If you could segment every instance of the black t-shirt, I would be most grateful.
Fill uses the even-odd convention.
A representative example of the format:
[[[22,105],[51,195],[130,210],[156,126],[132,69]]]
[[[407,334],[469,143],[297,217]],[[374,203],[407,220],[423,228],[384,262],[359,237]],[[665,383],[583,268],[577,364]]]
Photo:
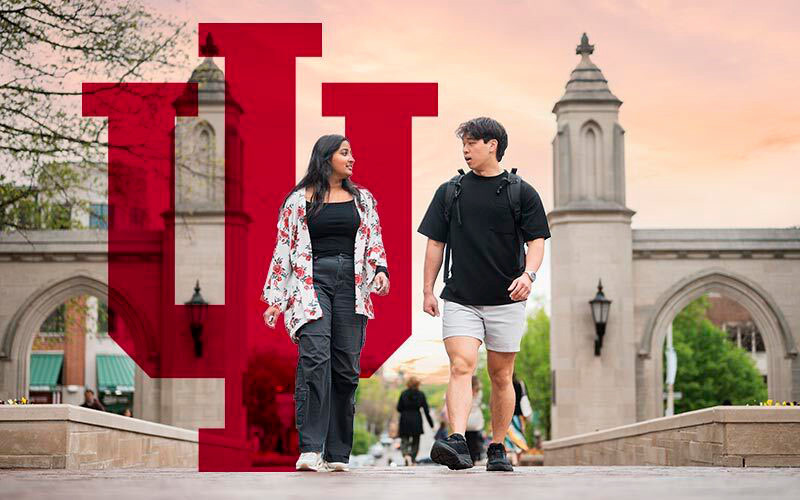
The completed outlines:
[[[353,201],[344,202],[324,203],[318,212],[309,218],[308,227],[311,239],[313,256],[318,257],[342,254],[354,255],[355,238],[360,224],[360,218]],[[307,209],[312,205],[307,202]]]
[[[441,295],[442,299],[466,305],[500,305],[513,303],[507,289],[513,280],[520,276],[524,270],[520,257],[523,248],[518,238],[507,192],[508,186],[503,180],[509,174],[505,171],[499,175],[491,177],[482,177],[470,172],[461,181],[462,190],[459,200],[462,224],[458,223],[455,206],[451,210],[449,228],[445,221],[444,211],[447,183],[442,184],[437,191],[417,231],[432,239],[450,244],[451,250],[451,274]],[[521,211],[521,232],[525,241],[551,237],[541,199],[533,187],[523,180],[520,193]],[[506,184],[498,195],[497,190],[502,184]]]

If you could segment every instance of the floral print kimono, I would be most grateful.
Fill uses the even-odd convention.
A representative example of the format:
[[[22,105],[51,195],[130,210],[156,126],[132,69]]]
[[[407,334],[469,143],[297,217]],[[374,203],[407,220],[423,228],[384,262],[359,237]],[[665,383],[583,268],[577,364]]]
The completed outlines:
[[[286,329],[294,343],[298,342],[296,335],[300,328],[308,322],[322,317],[322,312],[313,283],[313,266],[312,245],[307,223],[305,191],[300,189],[290,195],[280,213],[277,228],[278,232],[276,244],[261,298],[268,306],[277,305],[283,313]],[[370,293],[377,266],[387,267],[385,250],[382,242],[380,222],[376,208],[377,202],[370,192],[363,188],[358,188],[361,195],[361,203],[355,202],[361,221],[355,240],[354,261],[356,293],[355,300],[355,312],[373,319],[374,315]]]

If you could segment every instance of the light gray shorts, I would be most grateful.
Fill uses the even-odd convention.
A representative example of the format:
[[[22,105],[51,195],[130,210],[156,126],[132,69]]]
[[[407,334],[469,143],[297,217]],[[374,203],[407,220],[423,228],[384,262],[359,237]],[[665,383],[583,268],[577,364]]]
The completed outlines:
[[[498,352],[518,352],[525,329],[525,301],[505,305],[483,306],[464,305],[454,302],[444,300],[442,317],[443,329],[443,339],[456,336],[468,336],[478,339],[485,344],[487,350]]]

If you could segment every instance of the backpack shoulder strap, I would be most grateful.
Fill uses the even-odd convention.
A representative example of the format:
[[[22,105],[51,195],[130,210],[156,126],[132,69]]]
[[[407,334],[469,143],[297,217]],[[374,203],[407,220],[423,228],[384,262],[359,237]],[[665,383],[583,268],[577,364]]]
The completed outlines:
[[[451,217],[451,213],[454,206],[456,210],[457,221],[460,225],[461,221],[460,211],[458,202],[461,192],[461,182],[465,174],[464,169],[458,169],[459,174],[453,177],[448,181],[445,194],[445,200],[444,213],[445,221],[449,228]],[[450,256],[451,250],[449,242],[446,242],[445,249],[443,277],[443,281],[446,282],[450,279]]]
[[[447,183],[445,194],[444,213],[446,223],[449,224],[455,200],[461,195],[461,182],[465,174],[464,173],[463,169],[458,169],[459,174],[451,178]]]
[[[521,190],[522,178],[516,173],[518,168],[512,168],[508,176],[508,189],[507,191],[509,202],[513,217],[520,250],[520,265],[523,269],[525,265],[524,237],[521,228],[522,223],[521,214]]]
[[[509,202],[514,218],[515,224],[519,227],[521,224],[521,179],[519,175],[517,175],[517,168],[512,168],[508,176],[509,184],[508,194],[509,198]]]

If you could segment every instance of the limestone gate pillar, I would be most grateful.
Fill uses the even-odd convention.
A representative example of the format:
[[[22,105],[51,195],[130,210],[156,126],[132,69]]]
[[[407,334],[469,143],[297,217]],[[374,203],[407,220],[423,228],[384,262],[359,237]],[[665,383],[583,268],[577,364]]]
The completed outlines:
[[[551,363],[554,379],[552,410],[552,437],[557,438],[635,422],[635,346],[632,277],[632,242],[631,219],[634,212],[625,206],[624,153],[624,131],[618,122],[618,112],[622,102],[611,92],[601,70],[589,59],[594,49],[585,33],[576,52],[582,57],[566,86],[565,93],[552,109],[557,117],[557,132],[553,142],[554,192],[554,209],[549,215],[552,237],[551,243],[552,281]],[[602,279],[605,294],[612,302],[601,354],[595,357],[594,349],[595,328],[588,301],[596,295],[598,279]]]

